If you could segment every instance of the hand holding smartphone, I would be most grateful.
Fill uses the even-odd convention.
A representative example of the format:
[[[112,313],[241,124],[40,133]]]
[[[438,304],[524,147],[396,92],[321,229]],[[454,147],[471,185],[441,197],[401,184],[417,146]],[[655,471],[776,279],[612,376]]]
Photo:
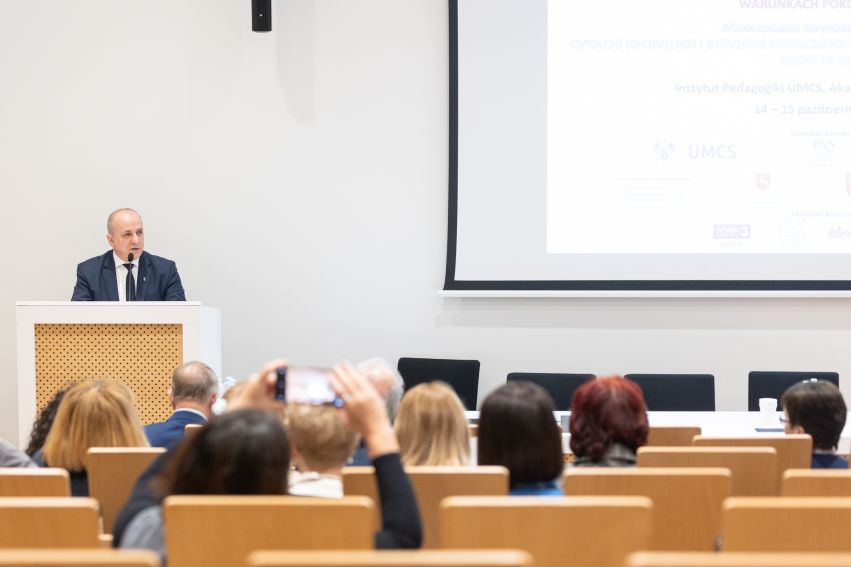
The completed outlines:
[[[329,377],[332,371],[328,369],[305,367],[280,367],[276,369],[275,400],[292,404],[319,405],[332,405],[339,408],[343,406],[343,401],[337,394],[331,384]]]

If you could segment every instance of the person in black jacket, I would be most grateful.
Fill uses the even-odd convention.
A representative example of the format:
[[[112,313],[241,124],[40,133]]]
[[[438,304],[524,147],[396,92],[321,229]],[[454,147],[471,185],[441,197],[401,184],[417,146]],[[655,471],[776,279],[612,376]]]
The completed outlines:
[[[286,363],[274,360],[248,382],[240,396],[231,402],[228,413],[212,421],[191,439],[173,448],[154,462],[138,481],[127,504],[118,517],[113,531],[115,547],[152,549],[165,556],[161,507],[162,498],[170,494],[286,494],[289,457],[289,443],[280,421],[281,404],[272,400],[276,369]],[[388,420],[383,400],[369,381],[347,363],[334,369],[332,384],[343,402],[341,416],[350,428],[363,436],[375,469],[383,521],[382,529],[375,534],[375,548],[419,548],[422,536],[420,517],[414,493],[400,460],[398,443]],[[225,463],[223,467],[205,467],[205,463]]]

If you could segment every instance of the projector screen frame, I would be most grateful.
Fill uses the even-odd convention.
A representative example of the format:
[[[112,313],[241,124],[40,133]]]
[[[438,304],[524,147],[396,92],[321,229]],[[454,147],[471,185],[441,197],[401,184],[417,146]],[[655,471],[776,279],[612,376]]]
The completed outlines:
[[[444,285],[441,295],[449,297],[549,297],[568,296],[591,297],[788,297],[851,297],[851,280],[601,280],[460,280],[456,278],[458,222],[459,111],[458,90],[459,85],[458,34],[458,0],[448,0],[449,50],[448,68],[449,72],[448,215],[446,264]]]

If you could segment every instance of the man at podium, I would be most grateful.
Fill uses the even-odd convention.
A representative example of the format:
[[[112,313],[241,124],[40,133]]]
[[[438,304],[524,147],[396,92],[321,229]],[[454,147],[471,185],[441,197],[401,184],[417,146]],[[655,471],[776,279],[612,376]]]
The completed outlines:
[[[185,301],[185,294],[174,262],[170,260],[144,252],[144,235],[142,218],[135,210],[124,208],[111,213],[107,222],[108,233],[107,238],[111,250],[102,255],[86,260],[78,265],[76,282],[71,301]]]

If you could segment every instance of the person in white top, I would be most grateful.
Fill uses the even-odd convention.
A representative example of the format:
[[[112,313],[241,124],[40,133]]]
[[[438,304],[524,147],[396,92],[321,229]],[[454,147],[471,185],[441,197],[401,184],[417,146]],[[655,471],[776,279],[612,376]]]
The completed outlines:
[[[289,491],[290,495],[332,498],[339,498],[343,497],[342,470],[358,445],[359,436],[344,425],[336,408],[328,406],[288,405],[286,412],[286,420],[285,424],[291,444],[291,461],[298,469],[290,472]]]

